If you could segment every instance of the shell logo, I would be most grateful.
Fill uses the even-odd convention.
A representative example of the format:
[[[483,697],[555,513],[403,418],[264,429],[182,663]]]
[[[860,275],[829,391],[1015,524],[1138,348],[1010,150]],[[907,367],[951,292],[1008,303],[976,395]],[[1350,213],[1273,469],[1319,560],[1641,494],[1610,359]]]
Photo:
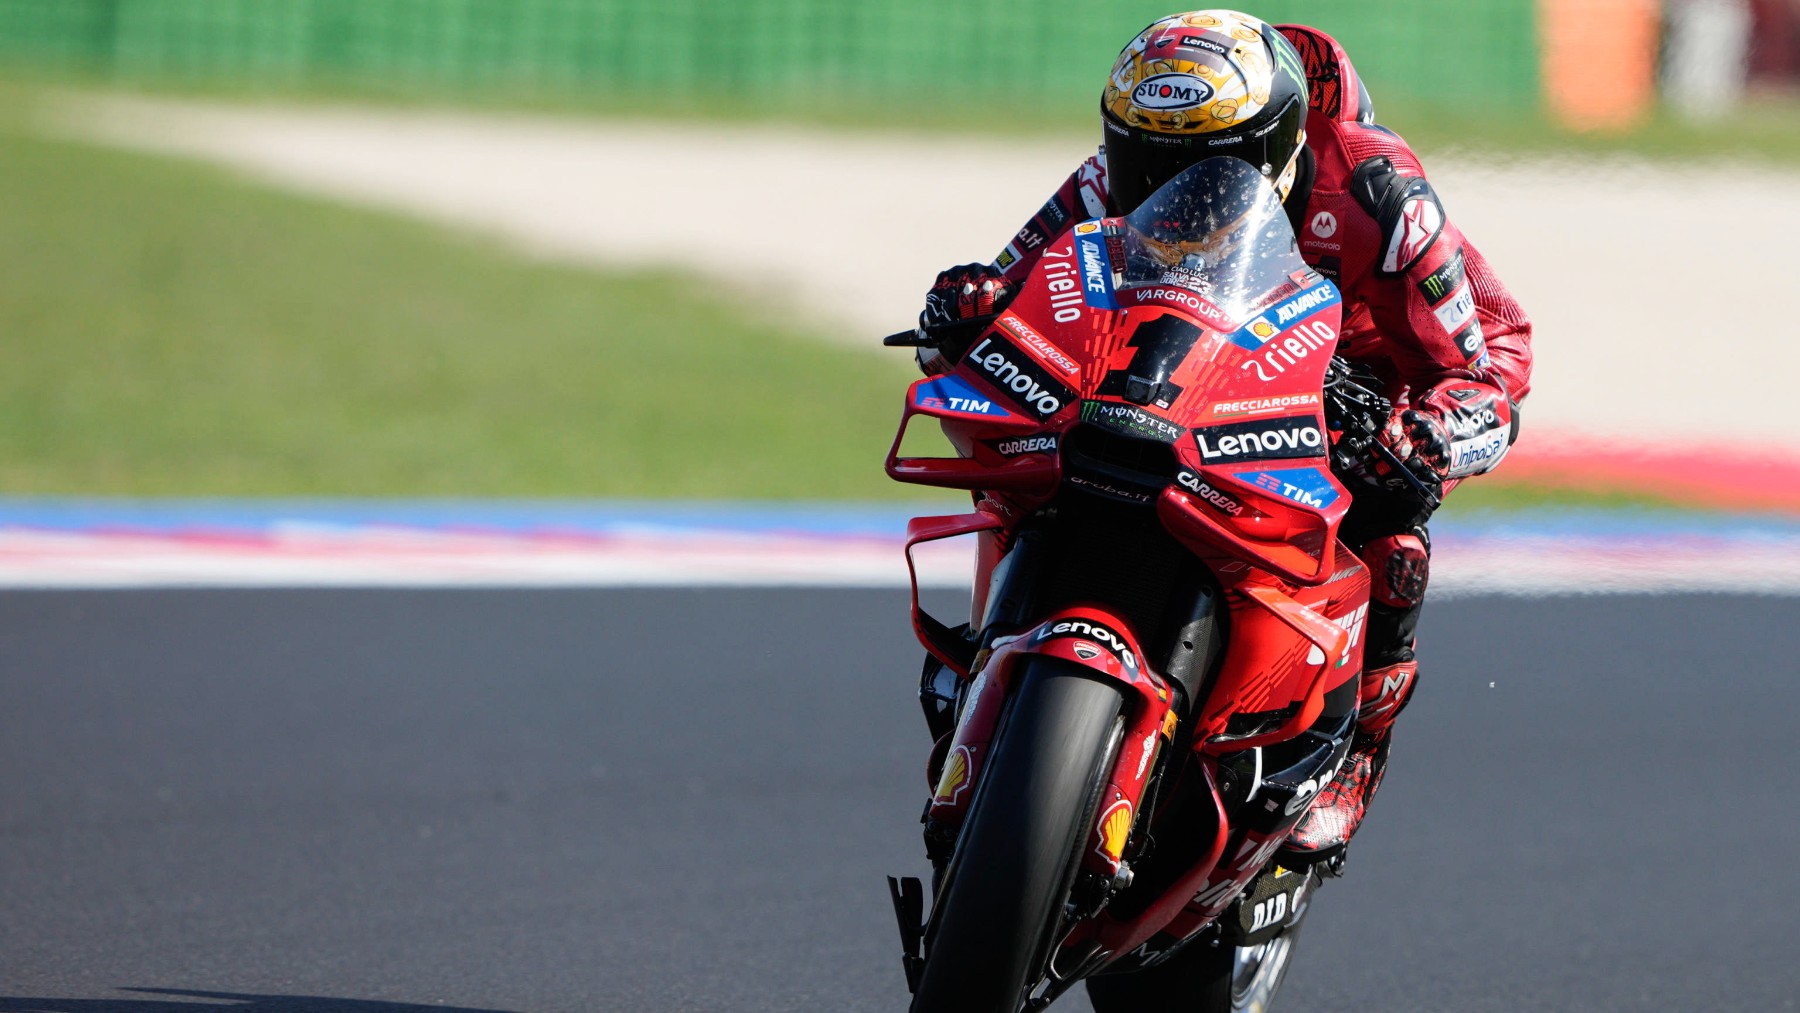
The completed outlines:
[[[958,746],[952,752],[947,760],[932,801],[940,805],[954,804],[961,793],[969,786],[972,767],[972,756],[967,746]]]
[[[1115,863],[1120,860],[1129,836],[1133,821],[1132,805],[1128,800],[1120,799],[1102,813],[1096,829],[1100,840],[1097,850],[1100,855]]]
[[[1250,330],[1257,337],[1265,341],[1275,336],[1277,329],[1265,319],[1258,319],[1251,324]]]

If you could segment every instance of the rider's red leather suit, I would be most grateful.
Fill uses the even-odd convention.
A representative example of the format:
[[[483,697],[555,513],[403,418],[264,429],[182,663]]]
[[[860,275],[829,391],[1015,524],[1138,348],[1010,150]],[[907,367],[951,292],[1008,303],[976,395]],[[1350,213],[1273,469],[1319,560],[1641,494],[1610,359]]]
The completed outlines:
[[[1397,404],[1438,415],[1451,439],[1446,492],[1462,479],[1494,468],[1517,435],[1517,405],[1530,390],[1531,324],[1482,256],[1448,219],[1411,148],[1396,134],[1374,123],[1370,100],[1340,44],[1322,32],[1298,25],[1279,25],[1306,65],[1311,103],[1301,169],[1286,204],[1306,262],[1338,283],[1345,300],[1340,353],[1369,366],[1386,384],[1385,394]],[[1378,684],[1364,708],[1389,723],[1410,694],[1413,637],[1428,579],[1429,538],[1422,515],[1372,494],[1357,494],[1342,535],[1369,565],[1373,580],[1366,663]],[[1103,152],[1085,161],[999,255],[993,265],[1016,285],[1026,278],[1044,249],[1076,219],[1120,214],[1110,205]],[[1385,688],[1398,671],[1408,675],[1393,694]]]
[[[1387,394],[1398,404],[1421,402],[1444,381],[1465,380],[1495,391],[1471,397],[1466,386],[1449,399],[1432,396],[1426,406],[1447,413],[1452,437],[1471,447],[1451,463],[1452,480],[1489,470],[1506,451],[1497,432],[1483,449],[1479,437],[1496,428],[1512,428],[1514,407],[1529,392],[1531,323],[1478,251],[1447,218],[1413,151],[1397,134],[1374,123],[1367,96],[1341,46],[1323,32],[1297,25],[1277,26],[1299,50],[1308,72],[1311,99],[1302,169],[1287,202],[1306,262],[1338,283],[1346,302],[1340,353],[1371,366],[1388,384]],[[1076,218],[1123,214],[1108,204],[1104,151],[1084,162],[994,261],[1012,283],[1022,283],[1047,245]],[[1457,413],[1473,400],[1482,402],[1483,411]]]

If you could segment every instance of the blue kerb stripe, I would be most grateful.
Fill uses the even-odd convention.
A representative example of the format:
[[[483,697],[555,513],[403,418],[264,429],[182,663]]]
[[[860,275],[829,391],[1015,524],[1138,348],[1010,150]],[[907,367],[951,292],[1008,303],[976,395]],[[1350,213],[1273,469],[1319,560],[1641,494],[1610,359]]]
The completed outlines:
[[[897,537],[911,516],[967,512],[967,499],[904,503],[758,503],[693,501],[465,500],[147,500],[76,498],[0,498],[0,526],[74,532],[102,530],[259,532],[286,525],[357,527],[382,526],[424,529],[474,529],[516,533],[561,531],[599,534],[648,529],[707,530],[876,537]],[[1742,538],[1800,538],[1800,517],[1771,514],[1734,514],[1647,510],[1539,510],[1514,512],[1475,512],[1440,516],[1432,522],[1433,533],[1454,537],[1530,536],[1645,539],[1699,535]]]
[[[967,512],[967,500],[908,504],[747,503],[737,502],[391,500],[143,500],[0,498],[0,525],[62,531],[125,529],[155,532],[199,529],[241,532],[265,531],[277,526],[302,524],[349,527],[387,526],[429,529],[477,529],[515,533],[553,531],[600,533],[656,528],[885,537],[904,531],[907,519],[917,514]]]

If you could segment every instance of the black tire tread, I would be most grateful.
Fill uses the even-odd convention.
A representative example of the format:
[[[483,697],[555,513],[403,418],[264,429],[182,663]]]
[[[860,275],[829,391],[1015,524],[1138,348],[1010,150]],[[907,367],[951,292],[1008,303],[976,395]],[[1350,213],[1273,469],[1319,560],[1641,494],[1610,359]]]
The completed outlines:
[[[956,871],[947,881],[933,917],[926,962],[912,1006],[913,1013],[1013,1013],[1037,959],[1041,941],[1066,901],[1072,858],[1085,837],[1094,804],[1094,787],[1122,706],[1122,692],[1071,663],[1040,657],[1028,660],[1013,707],[990,758],[958,845]]]

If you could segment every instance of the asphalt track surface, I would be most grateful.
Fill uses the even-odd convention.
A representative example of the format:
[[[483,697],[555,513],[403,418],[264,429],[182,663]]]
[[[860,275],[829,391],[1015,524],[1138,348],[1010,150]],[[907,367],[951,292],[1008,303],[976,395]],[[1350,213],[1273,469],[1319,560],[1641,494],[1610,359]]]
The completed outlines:
[[[898,591],[757,590],[60,592],[0,594],[0,1013],[421,1013],[449,1009],[544,1013],[626,1010],[901,1010],[905,998],[882,874],[923,871],[915,821],[923,799],[924,732],[912,699],[916,663]],[[1353,852],[1349,877],[1323,891],[1282,1010],[1793,1010],[1800,985],[1794,938],[1800,904],[1795,726],[1800,709],[1800,609],[1791,597],[1460,599],[1431,606],[1422,693],[1403,725],[1387,787]]]

